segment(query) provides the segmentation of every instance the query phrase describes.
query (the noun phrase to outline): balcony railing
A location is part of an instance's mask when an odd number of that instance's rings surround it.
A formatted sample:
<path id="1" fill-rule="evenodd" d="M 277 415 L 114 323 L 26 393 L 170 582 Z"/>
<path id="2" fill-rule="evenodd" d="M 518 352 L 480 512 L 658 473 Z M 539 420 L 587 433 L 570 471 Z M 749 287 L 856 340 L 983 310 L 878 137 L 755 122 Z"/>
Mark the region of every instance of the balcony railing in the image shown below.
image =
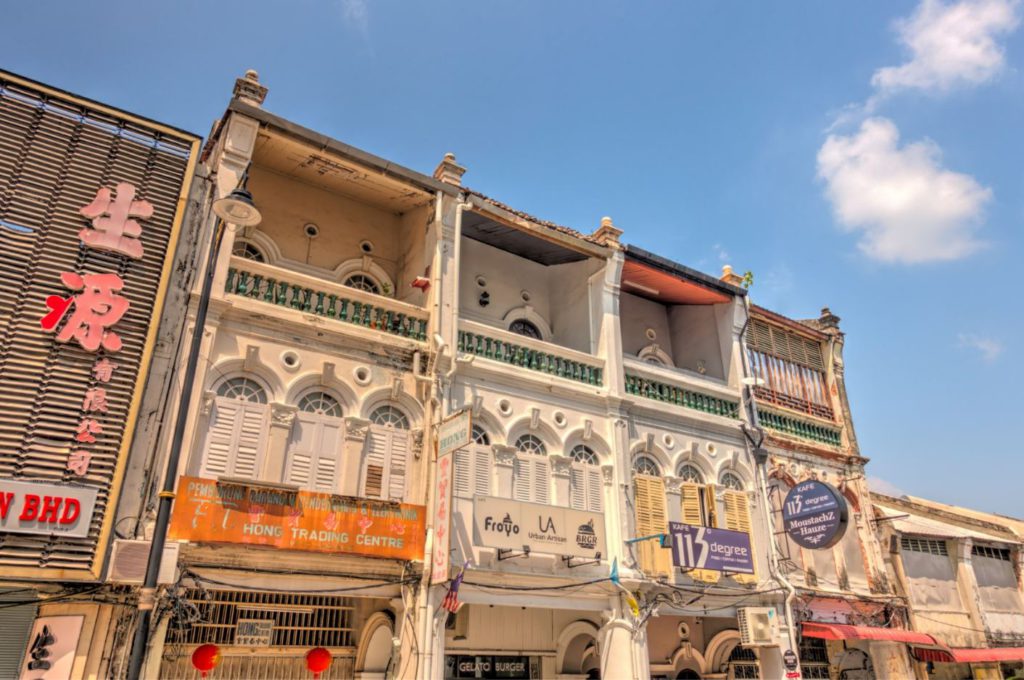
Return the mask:
<path id="1" fill-rule="evenodd" d="M 842 444 L 841 430 L 839 428 L 788 415 L 766 410 L 758 407 L 758 414 L 759 422 L 763 427 L 796 437 L 816 442 L 838 447 Z"/>
<path id="2" fill-rule="evenodd" d="M 595 357 L 566 348 L 469 321 L 462 320 L 458 337 L 458 350 L 498 362 L 598 387 L 603 385 L 603 368 L 596 364 Z"/>
<path id="3" fill-rule="evenodd" d="M 402 337 L 421 341 L 426 339 L 427 325 L 426 315 L 412 305 L 374 295 L 332 282 L 319 280 L 308 276 L 237 257 L 232 257 L 225 284 L 225 292 L 275 305 L 380 331 Z"/>
<path id="4" fill-rule="evenodd" d="M 700 386 L 688 383 L 700 380 L 682 375 L 675 375 L 671 369 L 656 367 L 636 359 L 625 359 L 625 391 L 629 394 L 636 395 L 664 403 L 692 409 L 715 415 L 736 419 L 740 418 L 740 406 L 738 398 L 734 399 L 724 394 L 714 394 L 715 389 L 710 385 Z M 722 387 L 717 389 L 726 393 L 726 388 Z"/>
<path id="5" fill-rule="evenodd" d="M 752 374 L 764 382 L 763 386 L 757 386 L 754 390 L 757 399 L 833 421 L 834 417 L 824 372 L 759 351 L 750 349 L 748 355 Z"/>

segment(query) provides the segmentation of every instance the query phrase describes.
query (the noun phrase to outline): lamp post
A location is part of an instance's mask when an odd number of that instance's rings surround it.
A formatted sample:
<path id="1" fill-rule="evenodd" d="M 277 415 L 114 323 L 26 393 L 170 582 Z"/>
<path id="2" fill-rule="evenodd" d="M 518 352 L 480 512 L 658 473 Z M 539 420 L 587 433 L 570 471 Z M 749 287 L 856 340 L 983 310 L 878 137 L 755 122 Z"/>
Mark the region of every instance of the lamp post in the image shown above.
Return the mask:
<path id="1" fill-rule="evenodd" d="M 175 491 L 178 470 L 187 419 L 191 403 L 192 388 L 198 363 L 217 260 L 223 235 L 223 224 L 228 223 L 243 227 L 256 226 L 263 219 L 250 194 L 244 187 L 247 173 L 240 185 L 227 196 L 214 201 L 212 208 L 217 217 L 207 257 L 203 282 L 197 306 L 194 328 L 188 355 L 163 484 L 159 497 L 157 514 L 144 582 L 139 595 L 139 618 L 133 641 L 127 674 L 129 680 L 139 680 L 149 637 L 158 578 Z"/>

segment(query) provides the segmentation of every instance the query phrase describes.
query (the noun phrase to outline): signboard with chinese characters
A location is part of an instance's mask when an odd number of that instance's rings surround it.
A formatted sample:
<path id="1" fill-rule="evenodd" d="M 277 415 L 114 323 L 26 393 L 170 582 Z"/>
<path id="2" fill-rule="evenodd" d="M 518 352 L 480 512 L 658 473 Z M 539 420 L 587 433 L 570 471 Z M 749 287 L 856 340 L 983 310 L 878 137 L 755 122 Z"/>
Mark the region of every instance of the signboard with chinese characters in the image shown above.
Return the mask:
<path id="1" fill-rule="evenodd" d="M 452 482 L 454 459 L 454 454 L 450 453 L 441 456 L 437 461 L 434 500 L 433 530 L 434 532 L 431 562 L 431 582 L 435 584 L 447 582 L 450 559 L 450 546 Z"/>
<path id="2" fill-rule="evenodd" d="M 51 490 L 38 494 L 44 519 L 49 519 L 45 497 L 75 499 L 80 513 L 73 531 L 49 531 L 51 522 L 25 533 L 8 518 L 0 533 L 9 533 L 0 544 L 0 576 L 31 579 L 94 580 L 99 577 L 152 351 L 199 143 L 197 137 L 0 71 L 0 240 L 0 338 L 0 482 L 44 485 Z M 63 501 L 58 520 L 71 509 Z M 49 536 L 61 532 L 59 543 Z"/>
<path id="3" fill-rule="evenodd" d="M 449 417 L 442 422 L 438 429 L 438 457 L 454 452 L 468 445 L 472 437 L 472 426 L 471 411 L 466 409 Z"/>
<path id="4" fill-rule="evenodd" d="M 744 532 L 669 522 L 669 530 L 672 541 L 673 565 L 685 569 L 705 569 L 738 574 L 755 574 L 750 538 L 748 534 Z"/>
<path id="5" fill-rule="evenodd" d="M 239 619 L 235 628 L 234 646 L 267 647 L 271 645 L 275 623 L 273 619 Z"/>
<path id="6" fill-rule="evenodd" d="M 316 492 L 282 490 L 192 477 L 180 477 L 169 533 L 170 540 L 267 546 L 288 550 L 330 553 L 348 553 L 394 559 L 422 561 L 425 538 L 425 510 L 423 506 L 354 498 Z"/>
<path id="7" fill-rule="evenodd" d="M 521 551 L 526 548 L 533 552 L 594 559 L 606 554 L 606 534 L 603 514 L 498 498 L 478 496 L 474 498 L 474 531 L 476 544 L 500 549 Z"/>
<path id="8" fill-rule="evenodd" d="M 848 521 L 848 505 L 840 492 L 830 485 L 814 480 L 807 480 L 794 486 L 785 497 L 782 512 L 785 533 L 797 544 L 808 549 L 824 549 L 832 547 L 842 538 L 846 530 Z"/>
<path id="9" fill-rule="evenodd" d="M 22 660 L 20 680 L 71 680 L 79 640 L 84 621 L 84 616 L 49 616 L 36 619 L 28 639 L 28 645 Z"/>

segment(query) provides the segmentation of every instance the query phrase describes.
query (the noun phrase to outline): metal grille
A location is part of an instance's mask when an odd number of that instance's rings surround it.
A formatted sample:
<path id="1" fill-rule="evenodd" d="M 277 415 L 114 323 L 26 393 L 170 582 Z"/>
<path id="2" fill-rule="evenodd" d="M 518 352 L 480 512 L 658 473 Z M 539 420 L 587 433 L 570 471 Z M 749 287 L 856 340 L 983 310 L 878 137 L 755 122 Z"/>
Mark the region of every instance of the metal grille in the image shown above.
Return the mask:
<path id="1" fill-rule="evenodd" d="M 729 659 L 729 665 L 731 672 L 730 677 L 738 679 L 746 679 L 757 680 L 760 678 L 759 667 L 756 655 L 753 650 L 736 645 L 730 654 Z"/>
<path id="2" fill-rule="evenodd" d="M 251 591 L 201 590 L 191 589 L 186 592 L 186 597 L 198 610 L 200 621 L 182 630 L 172 630 L 168 637 L 168 643 L 190 645 L 210 643 L 227 646 L 234 644 L 236 627 L 239 619 L 274 621 L 271 647 L 351 647 L 353 638 L 352 626 L 353 604 L 352 599 L 333 596 Z"/>
<path id="3" fill-rule="evenodd" d="M 1003 548 L 997 548 L 989 546 L 973 545 L 972 548 L 972 556 L 978 556 L 1010 562 L 1011 558 L 1010 550 Z"/>
<path id="4" fill-rule="evenodd" d="M 222 652 L 221 662 L 214 671 L 209 673 L 208 680 L 308 680 L 312 677 L 306 666 L 304 656 L 306 649 L 300 653 L 278 654 L 248 654 L 240 656 L 230 656 Z M 160 672 L 160 680 L 200 680 L 202 675 L 191 666 L 190 656 L 195 648 L 186 648 L 171 658 L 165 659 Z M 349 650 L 330 649 L 333 659 L 330 668 L 320 675 L 321 680 L 349 680 L 354 677 L 354 658 Z"/>
<path id="5" fill-rule="evenodd" d="M 82 538 L 0 534 L 0 567 L 92 569 L 103 520 L 112 499 L 110 493 L 127 424 L 165 260 L 193 142 L 184 134 L 175 136 L 34 88 L 0 71 L 0 253 L 0 385 L 4 385 L 0 409 L 0 477 L 82 485 L 98 489 L 98 497 L 88 536 Z M 91 369 L 98 357 L 73 343 L 61 344 L 39 327 L 47 296 L 69 294 L 60 279 L 60 272 L 116 273 L 122 277 L 130 307 L 114 328 L 124 347 L 110 358 L 118 367 L 107 385 L 108 409 L 99 419 L 104 430 L 88 448 L 93 458 L 86 476 L 76 477 L 66 469 L 87 388 L 97 386 Z M 138 187 L 137 197 L 154 205 L 154 215 L 142 223 L 145 256 L 139 261 L 81 246 L 78 233 L 90 223 L 77 212 L 92 201 L 100 187 L 112 187 L 123 180 Z"/>
<path id="6" fill-rule="evenodd" d="M 934 555 L 947 556 L 948 552 L 946 542 L 942 540 L 919 538 L 903 537 L 901 540 L 901 549 L 907 551 L 921 552 Z"/>
<path id="7" fill-rule="evenodd" d="M 829 670 L 829 658 L 826 644 L 824 640 L 817 638 L 804 637 L 800 644 L 799 654 L 802 677 L 811 680 L 830 680 L 831 676 Z"/>

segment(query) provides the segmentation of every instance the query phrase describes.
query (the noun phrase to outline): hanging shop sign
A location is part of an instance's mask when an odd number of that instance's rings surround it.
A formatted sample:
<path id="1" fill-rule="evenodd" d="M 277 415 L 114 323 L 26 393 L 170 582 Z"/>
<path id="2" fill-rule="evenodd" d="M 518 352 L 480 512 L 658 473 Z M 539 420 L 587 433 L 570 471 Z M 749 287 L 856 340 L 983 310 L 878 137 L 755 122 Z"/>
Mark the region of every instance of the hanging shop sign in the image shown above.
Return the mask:
<path id="1" fill-rule="evenodd" d="M 589 512 L 499 498 L 478 496 L 474 500 L 474 531 L 477 545 L 509 550 L 522 550 L 526 548 L 533 552 L 594 559 L 607 554 L 604 517 L 602 513 Z"/>
<path id="2" fill-rule="evenodd" d="M 28 534 L 17 542 L 0 541 L 0 576 L 46 579 L 59 570 L 61 580 L 94 580 L 101 572 L 118 495 L 152 352 L 199 141 L 197 137 L 0 71 L 0 144 L 5 150 L 0 169 L 0 250 L 0 277 L 7 293 L 0 293 L 0 320 L 5 340 L 0 350 L 0 383 L 4 388 L 0 420 L 0 467 L 9 482 L 44 485 L 7 501 L 23 503 L 14 522 L 9 514 L 0 525 L 0 532 Z M 32 495 L 39 496 L 41 519 L 32 519 Z M 45 536 L 54 532 L 65 536 L 57 545 Z"/>
<path id="3" fill-rule="evenodd" d="M 452 480 L 454 460 L 454 454 L 448 453 L 441 456 L 437 461 L 434 504 L 433 529 L 434 533 L 431 560 L 431 582 L 435 584 L 447 582 L 450 559 L 451 500 L 452 494 Z"/>
<path id="4" fill-rule="evenodd" d="M 755 574 L 750 537 L 744 532 L 670 522 L 669 527 L 672 543 L 673 565 L 685 569 L 704 569 L 741 574 Z"/>
<path id="5" fill-rule="evenodd" d="M 394 503 L 305 491 L 290 491 L 191 477 L 180 477 L 169 533 L 171 540 L 269 546 L 290 550 L 329 553 L 346 553 L 405 560 L 422 560 L 425 540 L 425 506 Z"/>
<path id="6" fill-rule="evenodd" d="M 785 497 L 782 513 L 785 533 L 797 544 L 808 549 L 825 549 L 831 547 L 841 540 L 847 528 L 849 513 L 846 501 L 840 492 L 830 485 L 816 480 L 808 480 L 795 485 Z"/>
<path id="7" fill-rule="evenodd" d="M 239 619 L 235 628 L 234 644 L 238 646 L 267 647 L 271 645 L 275 623 L 273 619 Z"/>
<path id="8" fill-rule="evenodd" d="M 465 409 L 445 419 L 438 428 L 438 457 L 443 456 L 456 451 L 468 445 L 472 437 L 472 425 L 471 410 Z"/>
<path id="9" fill-rule="evenodd" d="M 467 678 L 499 678 L 527 680 L 531 678 L 539 677 L 539 658 L 526 656 L 470 655 L 447 655 L 446 660 L 446 667 L 445 678 L 453 680 Z"/>
<path id="10" fill-rule="evenodd" d="M 52 535 L 57 534 L 74 537 L 88 536 L 98 491 L 93 488 L 15 481 L 0 479 L 0 532 L 41 535 Z"/>
<path id="11" fill-rule="evenodd" d="M 79 640 L 84 621 L 84 616 L 49 616 L 36 619 L 29 637 L 28 646 L 22 659 L 20 680 L 71 680 Z"/>

